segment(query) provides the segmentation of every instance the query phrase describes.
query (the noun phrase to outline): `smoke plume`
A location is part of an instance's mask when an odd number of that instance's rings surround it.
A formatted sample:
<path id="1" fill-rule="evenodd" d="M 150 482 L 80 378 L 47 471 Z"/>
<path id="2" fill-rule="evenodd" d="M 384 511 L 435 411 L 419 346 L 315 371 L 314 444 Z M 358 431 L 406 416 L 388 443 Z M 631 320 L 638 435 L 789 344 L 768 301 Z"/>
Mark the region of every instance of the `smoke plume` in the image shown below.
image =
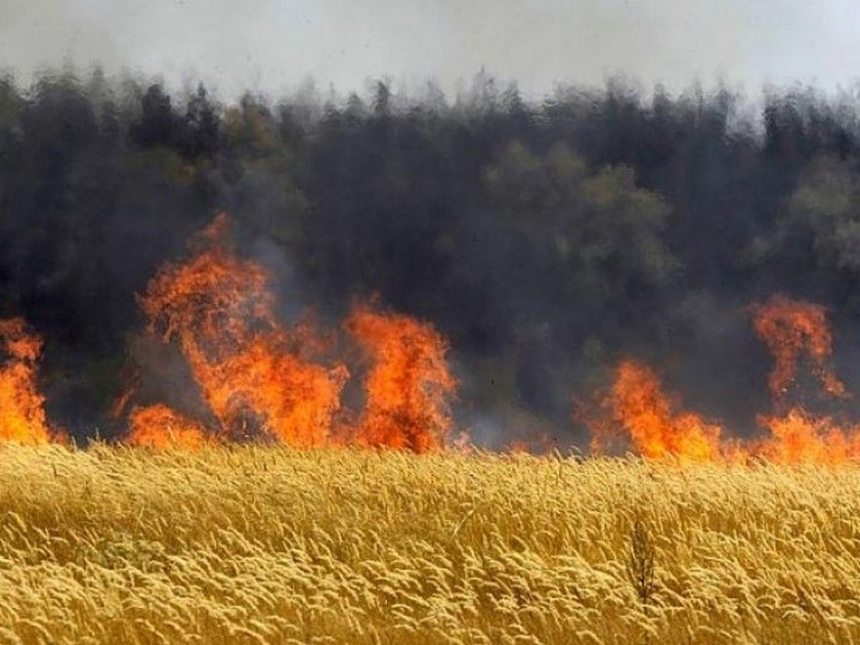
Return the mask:
<path id="1" fill-rule="evenodd" d="M 383 379 L 367 361 L 384 350 L 362 335 L 382 320 L 448 354 L 435 383 L 449 394 L 460 383 L 448 417 L 442 401 L 409 403 L 437 434 L 403 441 L 437 443 L 442 435 L 466 430 L 477 443 L 498 448 L 517 442 L 587 446 L 590 430 L 571 410 L 627 367 L 626 375 L 655 384 L 654 364 L 669 390 L 735 437 L 761 433 L 760 414 L 770 410 L 771 388 L 785 386 L 772 370 L 771 346 L 758 336 L 762 312 L 752 307 L 778 293 L 829 318 L 827 365 L 814 363 L 816 378 L 850 390 L 859 383 L 860 187 L 858 106 L 801 89 L 770 93 L 761 114 L 748 121 L 744 101 L 726 90 L 643 94 L 616 80 L 600 91 L 570 87 L 541 102 L 525 101 L 516 90 L 481 74 L 469 95 L 415 100 L 380 82 L 367 95 L 336 102 L 298 95 L 276 101 L 248 94 L 236 104 L 217 103 L 204 89 L 173 96 L 162 85 L 109 79 L 97 72 L 83 79 L 68 73 L 43 75 L 28 89 L 0 81 L 0 315 L 24 320 L 45 343 L 37 366 L 27 357 L 50 423 L 80 441 L 95 435 L 125 437 L 137 427 L 169 426 L 193 444 L 235 432 L 250 410 L 293 442 L 296 423 L 308 433 L 297 444 L 314 444 L 338 430 L 357 432 L 363 416 L 337 420 L 341 406 L 364 406 L 383 434 L 393 412 L 362 389 L 361 377 Z M 251 276 L 232 285 L 251 299 L 266 275 L 266 308 L 230 331 L 249 343 L 241 349 L 211 350 L 216 333 L 195 319 L 177 332 L 179 310 L 161 296 L 191 259 L 187 245 L 222 210 L 231 214 L 231 248 L 208 257 Z M 235 379 L 260 379 L 261 363 L 270 379 L 309 374 L 329 416 L 311 419 Z M 295 332 L 310 318 L 334 346 L 311 358 L 296 349 Z M 824 414 L 851 413 L 851 399 L 804 401 Z M 379 305 L 375 314 L 356 302 Z M 159 327 L 161 340 L 144 330 Z"/>

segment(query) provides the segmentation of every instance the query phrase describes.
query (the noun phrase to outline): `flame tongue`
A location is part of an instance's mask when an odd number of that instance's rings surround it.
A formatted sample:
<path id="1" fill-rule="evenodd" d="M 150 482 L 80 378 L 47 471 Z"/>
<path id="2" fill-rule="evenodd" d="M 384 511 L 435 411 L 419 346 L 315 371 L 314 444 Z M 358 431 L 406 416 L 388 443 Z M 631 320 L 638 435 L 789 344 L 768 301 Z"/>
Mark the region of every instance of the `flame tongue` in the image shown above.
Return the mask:
<path id="1" fill-rule="evenodd" d="M 343 327 L 371 361 L 364 381 L 365 405 L 356 423 L 332 432 L 341 406 L 340 395 L 349 374 L 344 364 L 323 365 L 317 361 L 328 349 L 309 325 L 287 328 L 276 317 L 266 272 L 260 264 L 235 257 L 224 243 L 228 219 L 222 214 L 195 239 L 195 254 L 185 263 L 165 265 L 138 300 L 148 319 L 148 332 L 179 348 L 210 412 L 206 423 L 159 403 L 145 406 L 130 404 L 140 391 L 136 381 L 116 403 L 117 416 L 130 406 L 128 442 L 159 448 L 198 448 L 208 443 L 266 437 L 298 448 L 350 441 L 360 445 L 425 452 L 449 445 L 453 423 L 447 403 L 458 387 L 446 361 L 447 341 L 430 325 L 407 316 L 379 311 L 367 303 L 354 306 Z M 832 342 L 825 307 L 776 295 L 765 303 L 752 306 L 754 329 L 774 355 L 774 367 L 768 379 L 776 413 L 757 417 L 769 435 L 757 441 L 722 440 L 723 428 L 690 411 L 678 410 L 664 392 L 658 374 L 642 362 L 626 358 L 615 367 L 613 385 L 599 397 L 596 414 L 582 414 L 593 432 L 593 450 L 600 453 L 619 436 L 646 458 L 688 461 L 746 460 L 753 456 L 788 464 L 807 462 L 838 464 L 860 459 L 860 425 L 839 425 L 830 417 L 817 417 L 790 400 L 803 384 L 796 378 L 802 368 L 810 367 L 825 396 L 849 396 L 830 365 Z M 64 438 L 48 429 L 42 395 L 37 391 L 35 369 L 42 350 L 42 339 L 28 330 L 23 318 L 0 319 L 0 439 L 36 444 Z"/>
<path id="2" fill-rule="evenodd" d="M 609 420 L 604 417 L 591 425 L 595 434 L 592 446 L 598 450 L 619 431 L 619 427 L 627 432 L 634 448 L 647 458 L 664 458 L 671 455 L 686 460 L 700 461 L 716 459 L 719 455 L 719 439 L 721 430 L 718 426 L 707 423 L 699 416 L 689 412 L 673 413 L 671 404 L 663 392 L 659 377 L 648 365 L 632 360 L 623 360 L 616 369 L 614 382 L 609 393 L 600 404 L 603 410 L 609 413 Z"/>
<path id="3" fill-rule="evenodd" d="M 243 413 L 258 417 L 266 431 L 285 444 L 300 447 L 308 447 L 322 444 L 327 440 L 334 415 L 340 407 L 339 395 L 347 376 L 346 368 L 339 365 L 329 369 L 306 361 L 287 350 L 288 336 L 281 330 L 253 336 L 242 350 L 233 354 L 217 365 L 207 365 L 212 385 L 209 389 L 209 398 L 216 402 L 213 406 L 222 422 L 233 428 L 233 434 L 243 425 Z"/>
<path id="4" fill-rule="evenodd" d="M 805 462 L 831 464 L 839 464 L 860 457 L 860 433 L 854 428 L 844 429 L 838 426 L 828 417 L 814 417 L 800 408 L 793 408 L 781 416 L 760 416 L 759 423 L 769 429 L 771 437 L 763 441 L 755 447 L 754 453 L 776 463 L 796 463 Z"/>
<path id="5" fill-rule="evenodd" d="M 176 412 L 163 404 L 156 404 L 150 406 L 136 407 L 132 410 L 129 420 L 129 429 L 128 442 L 133 445 L 144 446 L 157 449 L 177 448 L 196 449 L 211 441 L 202 425 Z"/>
<path id="6" fill-rule="evenodd" d="M 751 307 L 755 331 L 773 352 L 775 365 L 769 377 L 769 385 L 778 414 L 758 416 L 758 424 L 769 431 L 767 438 L 750 442 L 736 440 L 720 441 L 721 429 L 691 412 L 674 413 L 655 372 L 645 365 L 633 360 L 623 360 L 616 369 L 614 382 L 608 394 L 603 397 L 599 414 L 585 419 L 593 432 L 592 446 L 596 453 L 603 451 L 615 435 L 623 434 L 645 458 L 677 457 L 682 459 L 746 461 L 751 457 L 762 457 L 772 462 L 789 464 L 807 462 L 835 464 L 860 458 L 860 430 L 856 427 L 841 427 L 829 417 L 816 417 L 797 405 L 790 406 L 786 401 L 794 389 L 802 358 L 805 354 L 825 396 L 847 396 L 846 389 L 828 364 L 832 349 L 832 339 L 824 307 L 775 295 L 766 303 Z"/>
<path id="7" fill-rule="evenodd" d="M 326 348 L 309 326 L 287 329 L 275 317 L 265 271 L 258 264 L 233 257 L 225 246 L 226 217 L 220 216 L 195 240 L 197 254 L 185 263 L 165 266 L 148 286 L 139 303 L 149 320 L 148 331 L 178 345 L 218 426 L 213 432 L 165 406 L 138 407 L 131 415 L 129 441 L 156 447 L 179 445 L 191 447 L 201 444 L 201 438 L 214 432 L 220 440 L 237 440 L 249 436 L 267 436 L 291 446 L 306 447 L 344 441 L 423 452 L 443 447 L 453 424 L 446 402 L 457 386 L 445 362 L 446 342 L 431 326 L 403 315 L 378 312 L 368 305 L 355 306 L 344 327 L 372 360 L 365 382 L 366 404 L 355 426 L 332 432 L 348 370 L 340 363 L 329 368 L 310 360 Z"/>
<path id="8" fill-rule="evenodd" d="M 289 445 L 305 447 L 325 443 L 332 424 L 332 418 L 339 406 L 339 394 L 348 373 L 342 365 L 328 370 L 303 358 L 295 348 L 313 346 L 314 340 L 307 331 L 288 331 L 279 324 L 274 314 L 265 270 L 256 263 L 235 258 L 226 249 L 223 237 L 227 226 L 226 216 L 220 215 L 199 237 L 196 243 L 200 253 L 184 264 L 166 266 L 150 283 L 139 303 L 149 320 L 149 330 L 160 334 L 164 340 L 177 342 L 208 405 L 220 425 L 216 432 L 228 440 L 268 434 Z M 130 439 L 142 436 L 133 432 Z"/>
<path id="9" fill-rule="evenodd" d="M 446 398 L 456 390 L 456 381 L 450 373 L 445 358 L 447 346 L 444 340 L 429 324 L 421 323 L 407 316 L 377 312 L 365 305 L 355 307 L 346 323 L 346 328 L 374 360 L 365 382 L 367 401 L 354 438 L 358 443 L 370 446 L 384 446 L 411 450 L 419 453 L 442 447 L 453 425 L 446 403 Z"/>
<path id="10" fill-rule="evenodd" d="M 2 355 L 0 366 L 0 439 L 32 444 L 46 444 L 51 438 L 44 410 L 44 398 L 38 391 L 36 384 L 36 363 L 41 354 L 42 342 L 38 336 L 29 331 L 23 318 L 0 319 L 0 351 Z"/>
<path id="11" fill-rule="evenodd" d="M 766 303 L 752 307 L 754 329 L 759 337 L 765 342 L 773 355 L 775 364 L 769 378 L 769 385 L 778 414 L 759 416 L 758 423 L 769 431 L 770 436 L 753 446 L 749 451 L 778 463 L 816 462 L 821 463 L 840 463 L 858 457 L 858 436 L 856 428 L 842 428 L 827 416 L 817 417 L 798 405 L 788 405 L 787 399 L 796 381 L 802 355 L 807 356 L 812 372 L 820 383 L 821 393 L 826 397 L 848 397 L 845 387 L 828 363 L 832 352 L 832 338 L 825 307 L 808 302 L 792 300 L 777 294 Z"/>
<path id="12" fill-rule="evenodd" d="M 814 373 L 818 378 L 825 393 L 835 396 L 846 395 L 845 387 L 828 365 L 828 361 L 832 352 L 832 337 L 826 317 L 826 309 L 822 306 L 802 301 L 791 300 L 781 295 L 775 295 L 766 303 L 752 306 L 753 322 L 756 333 L 767 345 L 775 359 L 775 365 L 769 377 L 769 386 L 774 399 L 779 400 L 783 398 L 796 378 L 800 357 L 805 353 L 811 361 Z"/>

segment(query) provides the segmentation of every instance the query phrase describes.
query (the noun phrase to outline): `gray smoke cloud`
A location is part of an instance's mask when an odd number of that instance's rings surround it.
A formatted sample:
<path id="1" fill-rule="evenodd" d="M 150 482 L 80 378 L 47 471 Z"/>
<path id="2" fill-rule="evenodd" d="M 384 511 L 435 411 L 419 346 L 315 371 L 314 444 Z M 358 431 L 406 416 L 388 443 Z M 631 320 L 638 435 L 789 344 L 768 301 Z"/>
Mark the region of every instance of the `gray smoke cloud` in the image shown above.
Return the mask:
<path id="1" fill-rule="evenodd" d="M 207 0 L 5 0 L 0 6 L 0 64 L 24 74 L 66 62 L 82 68 L 98 63 L 113 71 L 124 68 L 136 73 L 159 75 L 175 87 L 190 78 L 201 79 L 228 98 L 249 89 L 277 94 L 311 76 L 324 88 L 332 84 L 342 91 L 361 90 L 369 79 L 387 76 L 418 86 L 432 79 L 451 95 L 482 66 L 501 79 L 516 79 L 526 94 L 545 95 L 559 82 L 600 83 L 607 75 L 625 73 L 649 86 L 659 82 L 676 91 L 697 78 L 708 85 L 720 77 L 756 92 L 763 82 L 816 82 L 828 89 L 849 84 L 860 60 L 851 27 L 860 20 L 860 6 L 851 0 L 812 3 L 796 0 L 598 0 L 291 0 L 287 2 Z"/>

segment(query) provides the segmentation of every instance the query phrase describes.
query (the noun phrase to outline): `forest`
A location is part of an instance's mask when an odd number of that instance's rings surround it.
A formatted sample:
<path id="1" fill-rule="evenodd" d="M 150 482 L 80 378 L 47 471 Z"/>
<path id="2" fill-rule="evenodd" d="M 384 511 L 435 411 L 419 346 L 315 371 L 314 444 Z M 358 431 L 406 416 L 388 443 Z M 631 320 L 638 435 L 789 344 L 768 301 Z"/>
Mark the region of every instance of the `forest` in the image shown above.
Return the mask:
<path id="1" fill-rule="evenodd" d="M 827 306 L 834 331 L 836 368 L 848 384 L 860 384 L 860 291 L 860 101 L 847 92 L 831 97 L 804 86 L 767 90 L 757 102 L 728 89 L 695 87 L 676 95 L 613 78 L 600 88 L 564 86 L 541 100 L 525 100 L 515 87 L 480 72 L 469 89 L 449 98 L 433 85 L 412 97 L 388 80 L 370 82 L 363 92 L 337 96 L 307 88 L 281 98 L 248 93 L 236 101 L 217 100 L 202 86 L 178 92 L 151 80 L 63 70 L 44 73 L 25 86 L 9 75 L 0 79 L 0 317 L 23 316 L 46 341 L 39 377 L 48 413 L 77 439 L 120 433 L 108 413 L 132 361 L 130 339 L 144 325 L 137 298 L 160 265 L 184 254 L 187 240 L 222 210 L 231 214 L 238 253 L 262 264 L 275 277 L 280 316 L 291 322 L 310 312 L 322 322 L 339 320 L 357 298 L 375 298 L 383 306 L 430 322 L 449 342 L 452 367 L 460 383 L 454 417 L 477 444 L 493 447 L 525 434 L 549 434 L 559 445 L 585 445 L 587 433 L 573 412 L 577 401 L 598 386 L 621 357 L 633 356 L 654 364 L 686 404 L 746 435 L 754 431 L 756 411 L 766 407 L 769 354 L 750 325 L 750 307 L 777 293 Z"/>

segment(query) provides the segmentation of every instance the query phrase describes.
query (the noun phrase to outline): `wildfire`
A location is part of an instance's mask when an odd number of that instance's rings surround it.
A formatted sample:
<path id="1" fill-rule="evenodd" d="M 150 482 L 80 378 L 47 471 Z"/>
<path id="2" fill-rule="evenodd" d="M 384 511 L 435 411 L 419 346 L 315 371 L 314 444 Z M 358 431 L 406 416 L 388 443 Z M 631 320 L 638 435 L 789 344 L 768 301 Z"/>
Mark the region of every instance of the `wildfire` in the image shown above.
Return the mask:
<path id="1" fill-rule="evenodd" d="M 353 437 L 359 445 L 388 447 L 411 450 L 420 453 L 442 447 L 453 425 L 447 404 L 447 398 L 455 392 L 456 381 L 450 373 L 445 358 L 447 343 L 429 324 L 419 322 L 407 316 L 374 311 L 369 305 L 355 306 L 344 326 L 372 358 L 374 362 L 365 379 L 366 404 Z"/>
<path id="2" fill-rule="evenodd" d="M 752 452 L 772 462 L 789 464 L 803 462 L 837 464 L 860 458 L 860 433 L 856 427 L 841 428 L 829 417 L 814 417 L 801 408 L 793 408 L 782 416 L 760 416 L 759 423 L 770 430 L 771 436 L 755 446 Z"/>
<path id="3" fill-rule="evenodd" d="M 198 449 L 208 442 L 212 441 L 202 425 L 180 414 L 163 404 L 133 408 L 129 418 L 129 432 L 127 440 L 131 445 L 142 446 L 162 450 L 170 448 Z"/>
<path id="4" fill-rule="evenodd" d="M 832 350 L 832 338 L 824 307 L 806 302 L 796 301 L 777 295 L 767 302 L 752 307 L 754 329 L 772 351 L 775 365 L 769 377 L 769 385 L 777 413 L 758 416 L 758 424 L 769 432 L 765 438 L 746 442 L 738 439 L 721 439 L 722 429 L 691 412 L 674 412 L 670 399 L 665 395 L 659 378 L 651 368 L 635 360 L 625 359 L 616 367 L 613 385 L 601 401 L 598 413 L 582 416 L 593 432 L 592 450 L 603 453 L 617 438 L 626 439 L 645 458 L 675 457 L 684 460 L 696 460 L 745 462 L 752 458 L 762 458 L 775 463 L 791 464 L 808 462 L 834 464 L 860 459 L 860 427 L 852 425 L 844 427 L 828 416 L 815 416 L 798 405 L 789 405 L 787 399 L 792 392 L 803 354 L 808 355 L 813 373 L 820 382 L 825 396 L 847 396 L 845 388 L 828 363 Z"/>
<path id="5" fill-rule="evenodd" d="M 592 420 L 593 439 L 592 448 L 598 452 L 617 439 L 622 429 L 627 432 L 629 440 L 637 451 L 647 458 L 664 458 L 671 455 L 687 460 L 699 461 L 716 459 L 719 454 L 720 427 L 707 422 L 694 413 L 684 411 L 675 412 L 671 403 L 662 390 L 662 385 L 656 373 L 646 365 L 637 361 L 628 359 L 621 362 L 615 370 L 614 382 L 609 392 L 600 403 L 603 413 Z"/>
<path id="6" fill-rule="evenodd" d="M 36 365 L 42 350 L 42 340 L 36 335 L 29 331 L 23 318 L 0 319 L 0 395 L 0 440 L 10 440 L 28 444 L 44 444 L 50 442 L 51 438 L 44 409 L 44 398 L 39 392 L 36 385 Z"/>
<path id="7" fill-rule="evenodd" d="M 167 342 L 177 343 L 218 425 L 211 433 L 227 441 L 267 435 L 289 446 L 306 447 L 324 444 L 329 434 L 347 372 L 341 364 L 328 369 L 307 359 L 303 354 L 320 346 L 307 329 L 286 329 L 276 318 L 266 272 L 260 264 L 234 257 L 227 249 L 226 234 L 229 221 L 222 213 L 193 242 L 199 252 L 185 263 L 166 265 L 149 284 L 139 303 L 149 321 L 148 330 Z M 185 429 L 180 434 L 188 437 L 207 434 L 199 424 L 190 425 L 171 411 L 157 407 L 147 409 L 136 425 L 133 417 L 129 441 L 156 444 L 152 437 L 168 427 Z M 156 420 L 155 426 L 144 429 L 142 422 Z"/>
<path id="8" fill-rule="evenodd" d="M 449 405 L 458 385 L 447 364 L 448 343 L 430 323 L 381 309 L 374 302 L 355 304 L 342 326 L 344 342 L 333 343 L 309 321 L 290 327 L 278 319 L 267 273 L 261 264 L 235 256 L 228 244 L 229 220 L 222 213 L 193 240 L 188 260 L 164 265 L 137 300 L 147 319 L 147 347 L 161 347 L 181 355 L 205 405 L 191 415 L 160 402 L 142 403 L 141 366 L 131 370 L 130 387 L 116 401 L 112 415 L 127 418 L 126 442 L 155 449 L 194 448 L 248 439 L 269 440 L 300 448 L 330 444 L 393 448 L 421 453 L 446 447 L 470 452 L 469 435 L 452 436 L 453 422 Z M 832 338 L 825 307 L 780 296 L 750 307 L 754 329 L 775 357 L 768 381 L 775 410 L 756 419 L 767 436 L 750 441 L 727 438 L 722 426 L 682 407 L 679 398 L 665 394 L 659 373 L 640 361 L 626 357 L 614 368 L 612 385 L 578 410 L 592 432 L 592 450 L 598 454 L 620 445 L 632 448 L 648 459 L 746 462 L 756 457 L 783 464 L 805 463 L 838 464 L 860 460 L 860 425 L 812 414 L 794 400 L 804 387 L 798 375 L 809 369 L 826 397 L 847 397 L 846 388 L 831 366 Z M 35 378 L 43 342 L 20 318 L 0 319 L 0 439 L 38 445 L 64 439 L 64 434 L 50 430 Z M 359 411 L 342 410 L 341 394 L 351 374 L 344 363 L 331 357 L 332 346 L 356 346 L 366 361 L 353 371 L 363 375 L 363 408 Z M 548 434 L 536 441 L 509 444 L 512 451 L 546 452 L 555 444 Z"/>
<path id="9" fill-rule="evenodd" d="M 759 337 L 766 343 L 775 360 L 775 365 L 769 377 L 769 387 L 774 398 L 778 400 L 784 397 L 795 380 L 800 358 L 805 352 L 811 361 L 814 373 L 820 381 L 823 389 L 828 395 L 841 396 L 846 394 L 845 387 L 827 363 L 832 352 L 832 338 L 824 307 L 807 302 L 791 300 L 781 295 L 775 295 L 766 303 L 752 306 L 754 329 Z"/>
<path id="10" fill-rule="evenodd" d="M 127 439 L 130 443 L 160 448 L 173 445 L 195 448 L 211 437 L 221 442 L 265 437 L 297 448 L 351 442 L 366 446 L 380 446 L 423 452 L 443 447 L 453 424 L 446 403 L 457 387 L 445 361 L 447 343 L 431 326 L 404 315 L 379 312 L 369 305 L 356 305 L 343 327 L 371 360 L 364 383 L 366 404 L 354 425 L 338 422 L 342 390 L 350 374 L 343 363 L 320 364 L 329 346 L 309 323 L 287 329 L 277 318 L 266 272 L 260 264 L 235 257 L 227 248 L 227 216 L 221 215 L 193 241 L 194 256 L 185 262 L 165 265 L 138 300 L 148 320 L 148 331 L 166 343 L 176 343 L 217 425 L 211 428 L 162 404 L 132 409 Z M 124 410 L 135 393 L 129 390 L 117 403 L 117 409 Z"/>

